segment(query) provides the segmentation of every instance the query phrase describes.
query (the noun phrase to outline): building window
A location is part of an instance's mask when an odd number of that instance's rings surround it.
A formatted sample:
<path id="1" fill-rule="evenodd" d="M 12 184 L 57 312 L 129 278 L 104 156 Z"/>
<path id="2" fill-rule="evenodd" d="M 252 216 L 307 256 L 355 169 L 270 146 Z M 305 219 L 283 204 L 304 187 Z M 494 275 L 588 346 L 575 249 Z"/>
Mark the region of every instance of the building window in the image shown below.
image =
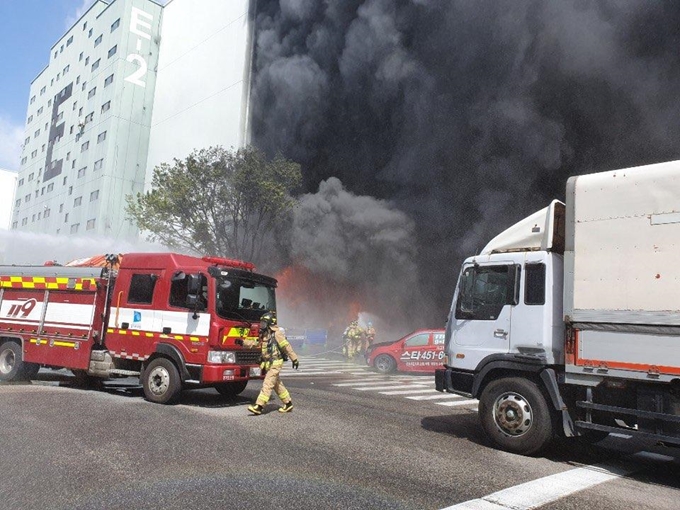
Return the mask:
<path id="1" fill-rule="evenodd" d="M 63 211 L 64 204 L 60 204 L 59 211 L 59 213 L 62 213 Z"/>
<path id="2" fill-rule="evenodd" d="M 110 31 L 112 32 L 116 30 L 120 25 L 120 18 L 115 21 L 112 23 Z"/>
<path id="3" fill-rule="evenodd" d="M 30 100 L 30 104 L 33 104 L 35 102 L 36 98 L 35 94 L 34 96 L 32 96 Z"/>
<path id="4" fill-rule="evenodd" d="M 70 69 L 70 65 L 67 65 L 63 70 L 63 71 L 62 75 L 63 74 L 65 75 Z"/>
<path id="5" fill-rule="evenodd" d="M 28 218 L 26 217 L 22 219 L 22 226 L 25 226 L 27 223 Z"/>
<path id="6" fill-rule="evenodd" d="M 102 105 L 101 112 L 103 113 L 109 110 L 110 108 L 111 101 L 108 101 Z"/>
<path id="7" fill-rule="evenodd" d="M 98 69 L 100 62 L 101 59 L 99 59 L 93 63 L 92 66 L 91 71 L 93 72 L 97 69 Z"/>
<path id="8" fill-rule="evenodd" d="M 52 106 L 52 99 L 49 99 L 47 104 L 48 108 Z"/>
<path id="9" fill-rule="evenodd" d="M 114 76 L 113 74 L 109 76 L 105 79 L 104 86 L 106 87 L 112 83 L 113 81 Z"/>
<path id="10" fill-rule="evenodd" d="M 79 84 L 80 82 L 80 75 L 78 75 L 76 79 L 76 84 Z"/>
<path id="11" fill-rule="evenodd" d="M 91 192 L 90 197 L 90 202 L 92 202 L 98 200 L 99 192 L 99 190 L 94 190 L 96 191 Z"/>
<path id="12" fill-rule="evenodd" d="M 102 41 L 103 36 L 101 35 L 95 39 L 94 46 L 97 47 Z"/>
<path id="13" fill-rule="evenodd" d="M 33 115 L 29 116 L 27 120 L 27 124 L 30 124 L 31 123 L 33 119 Z"/>
<path id="14" fill-rule="evenodd" d="M 48 218 L 50 216 L 51 210 L 48 208 L 46 208 L 43 215 L 43 218 Z"/>
<path id="15" fill-rule="evenodd" d="M 86 226 L 86 230 L 90 230 L 94 229 L 95 225 L 95 219 L 90 219 L 89 221 L 88 219 Z"/>
<path id="16" fill-rule="evenodd" d="M 41 115 L 43 112 L 43 107 L 40 107 L 37 112 L 38 115 Z"/>
<path id="17" fill-rule="evenodd" d="M 73 186 L 69 186 L 68 192 L 68 196 L 71 196 L 73 191 Z"/>
<path id="18" fill-rule="evenodd" d="M 88 32 L 88 38 L 90 38 L 93 34 L 93 30 L 91 27 Z"/>
<path id="19" fill-rule="evenodd" d="M 32 223 L 35 222 L 36 216 L 34 213 L 32 216 Z"/>
<path id="20" fill-rule="evenodd" d="M 16 221 L 15 220 L 12 224 L 12 229 L 16 229 L 18 225 L 18 222 Z"/>
<path id="21" fill-rule="evenodd" d="M 36 157 L 37 155 L 37 150 L 35 150 L 31 153 L 31 157 L 32 159 Z"/>
<path id="22" fill-rule="evenodd" d="M 28 180 L 29 182 L 33 180 L 34 178 L 34 173 L 30 173 L 28 177 Z"/>
<path id="23" fill-rule="evenodd" d="M 87 26 L 87 22 L 86 21 L 83 25 L 82 29 L 83 31 L 86 30 Z"/>
<path id="24" fill-rule="evenodd" d="M 73 234 L 77 233 L 79 228 L 79 223 L 75 223 L 77 224 L 72 224 L 70 228 L 70 233 Z"/>
<path id="25" fill-rule="evenodd" d="M 21 199 L 17 199 L 15 203 L 15 207 L 17 208 L 19 207 L 21 203 Z"/>
<path id="26" fill-rule="evenodd" d="M 82 197 L 78 197 L 74 199 L 74 205 L 72 206 L 76 207 L 80 206 L 82 203 Z"/>
<path id="27" fill-rule="evenodd" d="M 22 186 L 24 184 L 24 180 L 23 178 L 19 180 L 18 185 L 18 186 Z"/>
<path id="28" fill-rule="evenodd" d="M 24 165 L 27 161 L 27 157 L 23 157 L 21 161 L 21 164 Z"/>
<path id="29" fill-rule="evenodd" d="M 93 87 L 88 93 L 88 99 L 93 97 L 96 93 L 96 87 Z"/>
<path id="30" fill-rule="evenodd" d="M 85 141 L 81 146 L 81 152 L 84 152 L 88 150 L 89 148 L 89 141 Z"/>
<path id="31" fill-rule="evenodd" d="M 30 136 L 26 138 L 24 142 L 24 145 L 28 145 L 28 144 L 30 141 Z"/>
<path id="32" fill-rule="evenodd" d="M 94 169 L 95 171 L 101 169 L 103 166 L 103 158 L 94 163 Z"/>
<path id="33" fill-rule="evenodd" d="M 43 87 L 42 87 L 40 91 L 40 95 L 43 95 L 46 91 L 46 86 L 45 86 Z"/>
<path id="34" fill-rule="evenodd" d="M 97 143 L 99 143 L 103 142 L 106 138 L 106 131 L 103 132 L 99 134 L 97 139 Z"/>
<path id="35" fill-rule="evenodd" d="M 52 191 L 54 187 L 54 183 L 50 183 L 47 187 L 47 191 L 48 193 Z"/>
<path id="36" fill-rule="evenodd" d="M 81 178 L 85 176 L 86 170 L 87 167 L 82 167 L 84 168 L 79 169 L 77 174 L 77 178 Z"/>
<path id="37" fill-rule="evenodd" d="M 74 37 L 72 36 L 70 36 L 67 40 L 67 44 L 66 42 L 67 47 L 71 45 L 73 42 Z"/>
<path id="38" fill-rule="evenodd" d="M 39 129 L 37 129 L 34 134 L 34 138 L 37 138 L 40 134 L 41 130 Z"/>
<path id="39" fill-rule="evenodd" d="M 68 162 L 70 159 L 70 157 L 71 153 L 69 152 L 67 152 L 66 159 Z"/>
<path id="40" fill-rule="evenodd" d="M 114 55 L 116 54 L 117 50 L 117 45 L 114 45 L 108 52 L 108 58 L 110 58 Z"/>
<path id="41" fill-rule="evenodd" d="M 84 57 L 84 52 L 81 52 L 79 55 L 79 61 L 82 61 Z"/>
<path id="42" fill-rule="evenodd" d="M 30 193 L 28 194 L 24 197 L 24 201 L 25 203 L 30 202 L 31 198 L 31 194 Z"/>
<path id="43" fill-rule="evenodd" d="M 89 65 L 90 58 L 89 56 L 85 58 L 85 62 L 84 65 L 87 65 L 85 66 Z"/>

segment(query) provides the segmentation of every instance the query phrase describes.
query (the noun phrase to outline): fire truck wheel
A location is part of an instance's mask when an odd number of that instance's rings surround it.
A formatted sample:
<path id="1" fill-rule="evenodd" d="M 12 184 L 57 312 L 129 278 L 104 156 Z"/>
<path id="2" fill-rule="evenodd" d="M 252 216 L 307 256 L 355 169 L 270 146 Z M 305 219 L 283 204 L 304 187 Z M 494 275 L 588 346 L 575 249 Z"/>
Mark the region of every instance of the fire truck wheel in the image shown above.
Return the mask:
<path id="1" fill-rule="evenodd" d="M 248 381 L 236 381 L 238 382 L 223 383 L 215 386 L 215 389 L 222 395 L 231 398 L 235 397 L 244 391 L 247 385 Z"/>
<path id="2" fill-rule="evenodd" d="M 386 354 L 381 354 L 375 358 L 373 365 L 377 371 L 381 373 L 386 374 L 393 372 L 396 368 L 396 361 L 390 356 Z"/>
<path id="3" fill-rule="evenodd" d="M 479 415 L 483 429 L 487 435 L 499 448 L 516 454 L 529 455 L 537 453 L 548 444 L 552 437 L 553 431 L 552 419 L 546 398 L 541 391 L 537 384 L 530 380 L 518 377 L 499 379 L 491 382 L 483 391 L 480 397 L 479 408 Z"/>
<path id="4" fill-rule="evenodd" d="M 21 379 L 24 372 L 24 364 L 22 360 L 22 350 L 20 345 L 13 341 L 7 341 L 0 346 L 0 381 L 11 381 Z"/>
<path id="5" fill-rule="evenodd" d="M 143 386 L 145 397 L 150 401 L 163 404 L 173 404 L 178 400 L 181 390 L 181 381 L 178 369 L 173 362 L 166 358 L 156 358 L 152 360 L 144 371 L 143 380 Z"/>

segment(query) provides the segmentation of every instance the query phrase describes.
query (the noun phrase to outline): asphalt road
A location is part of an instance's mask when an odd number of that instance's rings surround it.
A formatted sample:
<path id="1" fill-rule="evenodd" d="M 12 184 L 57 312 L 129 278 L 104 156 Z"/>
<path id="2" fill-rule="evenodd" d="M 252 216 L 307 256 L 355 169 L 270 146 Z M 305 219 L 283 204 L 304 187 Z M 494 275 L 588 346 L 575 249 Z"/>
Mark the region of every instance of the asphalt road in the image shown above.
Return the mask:
<path id="1" fill-rule="evenodd" d="M 489 447 L 478 424 L 475 403 L 432 392 L 432 378 L 406 375 L 377 376 L 363 367 L 317 358 L 302 358 L 300 372 L 285 369 L 283 379 L 293 396 L 295 407 L 290 414 L 277 413 L 278 402 L 270 404 L 264 416 L 250 416 L 245 407 L 257 396 L 260 384 L 253 384 L 238 398 L 230 401 L 210 389 L 184 392 L 179 405 L 165 406 L 147 403 L 133 380 L 122 380 L 98 390 L 77 388 L 68 374 L 41 370 L 37 380 L 29 384 L 0 384 L 0 509 L 185 509 L 189 508 L 270 509 L 440 509 L 449 507 L 489 509 L 517 508 L 576 509 L 676 509 L 680 507 L 680 452 L 613 436 L 593 447 L 565 441 L 536 459 L 500 452 Z"/>

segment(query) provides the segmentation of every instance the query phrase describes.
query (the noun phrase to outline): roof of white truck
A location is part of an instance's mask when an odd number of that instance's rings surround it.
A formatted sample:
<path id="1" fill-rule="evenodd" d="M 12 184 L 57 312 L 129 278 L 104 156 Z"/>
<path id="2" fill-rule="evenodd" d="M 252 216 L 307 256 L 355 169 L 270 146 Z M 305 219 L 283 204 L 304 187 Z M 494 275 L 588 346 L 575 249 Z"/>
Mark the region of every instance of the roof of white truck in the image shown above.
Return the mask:
<path id="1" fill-rule="evenodd" d="M 554 200 L 549 206 L 523 219 L 494 237 L 481 251 L 479 255 L 488 255 L 492 253 L 499 253 L 515 251 L 529 251 L 536 250 L 549 251 L 555 249 L 562 252 L 564 244 L 564 203 Z"/>

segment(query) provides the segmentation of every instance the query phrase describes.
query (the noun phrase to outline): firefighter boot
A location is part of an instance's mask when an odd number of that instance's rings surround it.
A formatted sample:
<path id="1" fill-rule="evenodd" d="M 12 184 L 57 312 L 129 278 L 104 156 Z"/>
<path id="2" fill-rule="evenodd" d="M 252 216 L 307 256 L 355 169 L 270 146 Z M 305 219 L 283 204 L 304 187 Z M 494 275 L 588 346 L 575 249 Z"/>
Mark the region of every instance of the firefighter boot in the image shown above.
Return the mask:
<path id="1" fill-rule="evenodd" d="M 255 415 L 259 415 L 262 413 L 263 409 L 264 408 L 260 405 L 256 404 L 248 406 L 248 409 L 251 413 Z"/>
<path id="2" fill-rule="evenodd" d="M 292 400 L 288 402 L 283 405 L 283 406 L 278 409 L 279 412 L 284 413 L 290 412 L 293 408 Z"/>

